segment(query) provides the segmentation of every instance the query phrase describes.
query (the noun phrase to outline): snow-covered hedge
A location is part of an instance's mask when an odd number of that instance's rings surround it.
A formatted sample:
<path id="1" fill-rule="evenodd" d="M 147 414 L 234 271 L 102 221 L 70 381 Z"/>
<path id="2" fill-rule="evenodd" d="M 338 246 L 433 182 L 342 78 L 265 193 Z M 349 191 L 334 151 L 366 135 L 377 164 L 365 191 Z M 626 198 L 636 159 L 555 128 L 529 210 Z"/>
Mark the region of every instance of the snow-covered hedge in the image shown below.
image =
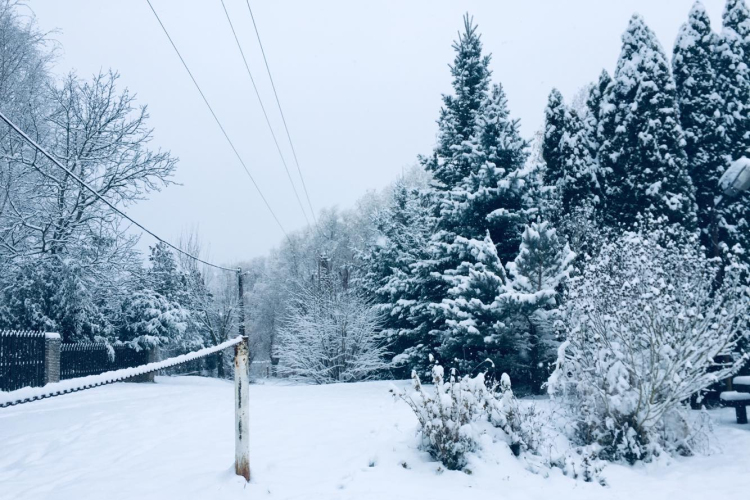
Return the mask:
<path id="1" fill-rule="evenodd" d="M 556 368 L 549 381 L 549 393 L 567 406 L 575 423 L 577 444 L 593 446 L 600 457 L 609 460 L 648 460 L 662 452 L 692 454 L 697 444 L 695 425 L 684 410 L 684 404 L 691 396 L 734 373 L 746 357 L 737 349 L 748 312 L 747 287 L 740 282 L 740 275 L 730 266 L 723 274 L 722 285 L 716 290 L 717 264 L 707 258 L 692 236 L 669 234 L 664 230 L 628 232 L 603 245 L 598 255 L 585 263 L 581 276 L 571 282 L 565 314 L 568 328 L 567 339 L 560 348 Z M 717 366 L 716 360 L 722 355 L 731 355 L 733 360 Z"/>

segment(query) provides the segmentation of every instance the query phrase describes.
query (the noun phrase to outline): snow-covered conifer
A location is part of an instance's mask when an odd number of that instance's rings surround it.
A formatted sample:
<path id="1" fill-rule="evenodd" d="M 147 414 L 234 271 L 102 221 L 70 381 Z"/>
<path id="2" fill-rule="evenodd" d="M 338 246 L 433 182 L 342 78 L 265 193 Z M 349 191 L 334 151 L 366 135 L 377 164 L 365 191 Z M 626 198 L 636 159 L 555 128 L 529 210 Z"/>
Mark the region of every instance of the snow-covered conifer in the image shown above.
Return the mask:
<path id="1" fill-rule="evenodd" d="M 717 36 L 712 32 L 709 18 L 702 4 L 697 1 L 690 12 L 688 21 L 681 28 L 674 46 L 672 65 L 676 85 L 681 125 L 684 132 L 686 151 L 690 175 L 696 190 L 697 220 L 701 235 L 701 242 L 708 250 L 712 246 L 710 230 L 713 223 L 715 200 L 719 193 L 718 180 L 726 165 L 727 130 L 722 118 L 725 104 L 718 89 L 718 77 L 715 65 L 715 53 L 717 45 Z"/>
<path id="2" fill-rule="evenodd" d="M 603 97 L 607 93 L 608 88 L 612 81 L 611 77 L 606 70 L 603 69 L 596 83 L 591 85 L 588 96 L 586 100 L 586 112 L 583 118 L 589 145 L 592 147 L 591 156 L 596 158 L 601 142 L 600 138 L 599 125 L 601 117 Z"/>
<path id="3" fill-rule="evenodd" d="M 482 55 L 482 41 L 473 20 L 467 13 L 464 17 L 464 31 L 459 33 L 459 38 L 453 45 L 456 55 L 451 67 L 453 94 L 443 95 L 443 104 L 438 121 L 439 129 L 437 146 L 431 156 L 421 158 L 422 165 L 433 174 L 437 186 L 446 189 L 467 175 L 471 167 L 464 156 L 465 141 L 470 139 L 475 130 L 477 114 L 487 95 L 491 73 L 489 69 L 490 55 Z"/>
<path id="4" fill-rule="evenodd" d="M 667 59 L 657 39 L 640 16 L 634 15 L 622 39 L 623 45 L 612 83 L 603 99 L 601 120 L 602 142 L 599 152 L 599 164 L 605 172 L 605 222 L 612 225 L 623 224 L 627 227 L 635 224 L 638 214 L 651 214 L 655 217 L 666 216 L 671 223 L 678 222 L 689 228 L 695 228 L 695 211 L 694 190 L 688 171 L 682 130 L 680 125 L 675 85 Z"/>
<path id="5" fill-rule="evenodd" d="M 554 88 L 550 95 L 545 115 L 545 132 L 542 151 L 546 166 L 545 173 L 545 180 L 548 185 L 555 187 L 556 194 L 560 201 L 560 208 L 564 214 L 584 205 L 598 205 L 600 198 L 599 194 L 598 165 L 592 153 L 596 149 L 589 141 L 590 137 L 584 122 L 575 110 L 568 109 L 565 105 L 561 94 Z"/>
<path id="6" fill-rule="evenodd" d="M 560 302 L 559 297 L 561 284 L 568 278 L 573 269 L 572 265 L 575 255 L 565 243 L 559 238 L 555 229 L 546 221 L 532 223 L 526 226 L 518 255 L 514 261 L 506 264 L 508 270 L 509 282 L 503 299 L 511 304 L 515 315 L 514 328 L 526 332 L 521 346 L 524 354 L 528 373 L 518 379 L 529 382 L 532 391 L 540 390 L 549 373 L 547 365 L 552 361 L 556 346 L 556 331 L 558 327 Z"/>

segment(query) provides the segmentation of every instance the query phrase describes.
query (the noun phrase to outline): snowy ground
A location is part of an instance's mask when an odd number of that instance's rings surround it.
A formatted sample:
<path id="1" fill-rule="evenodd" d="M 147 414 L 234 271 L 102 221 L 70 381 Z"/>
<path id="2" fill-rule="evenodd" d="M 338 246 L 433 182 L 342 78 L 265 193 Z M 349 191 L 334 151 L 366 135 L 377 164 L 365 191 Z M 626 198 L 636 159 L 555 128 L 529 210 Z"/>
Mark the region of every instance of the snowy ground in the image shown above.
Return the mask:
<path id="1" fill-rule="evenodd" d="M 678 499 L 735 498 L 747 495 L 750 484 L 750 426 L 737 426 L 731 409 L 710 412 L 716 424 L 715 444 L 722 448 L 721 453 L 632 468 L 611 465 L 604 471 L 609 487 L 575 481 L 556 472 L 547 478 L 527 472 L 505 447 L 493 447 L 470 459 L 471 475 L 463 472 L 437 472 L 439 466 L 416 448 L 415 419 L 404 403 L 392 401 L 386 382 L 325 386 L 253 385 L 251 464 L 253 479 L 249 486 L 233 475 L 233 395 L 231 383 L 194 377 L 158 378 L 156 384 L 118 384 L 0 410 L 0 499 L 234 499 L 238 498 L 315 499 L 512 499 Z"/>

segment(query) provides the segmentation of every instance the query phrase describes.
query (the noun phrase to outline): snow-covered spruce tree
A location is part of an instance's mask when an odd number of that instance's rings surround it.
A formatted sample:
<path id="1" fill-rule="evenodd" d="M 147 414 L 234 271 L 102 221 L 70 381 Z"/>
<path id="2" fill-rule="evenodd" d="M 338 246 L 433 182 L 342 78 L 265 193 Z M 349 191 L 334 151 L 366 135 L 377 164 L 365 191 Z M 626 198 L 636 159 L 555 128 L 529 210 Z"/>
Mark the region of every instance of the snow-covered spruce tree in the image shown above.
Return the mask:
<path id="1" fill-rule="evenodd" d="M 485 99 L 488 91 L 491 73 L 489 69 L 490 55 L 482 55 L 482 43 L 472 18 L 467 13 L 464 17 L 464 31 L 459 33 L 459 38 L 453 45 L 456 55 L 451 67 L 453 94 L 443 95 L 443 104 L 438 121 L 439 128 L 437 145 L 432 155 L 419 158 L 425 169 L 433 174 L 438 189 L 449 189 L 468 174 L 471 168 L 464 154 L 469 140 L 474 132 L 477 114 Z"/>
<path id="2" fill-rule="evenodd" d="M 164 242 L 160 242 L 150 248 L 149 258 L 150 266 L 146 274 L 146 278 L 147 286 L 157 293 L 174 302 L 186 305 L 189 301 L 188 285 L 189 281 L 187 273 L 178 268 L 178 263 L 171 249 Z"/>
<path id="3" fill-rule="evenodd" d="M 527 143 L 520 137 L 517 120 L 510 119 L 505 94 L 499 85 L 495 85 L 478 118 L 475 134 L 472 140 L 472 171 L 449 191 L 436 193 L 440 209 L 439 230 L 432 239 L 429 249 L 431 258 L 416 265 L 415 270 L 436 278 L 448 286 L 439 300 L 432 302 L 427 309 L 430 323 L 439 331 L 440 345 L 437 351 L 446 366 L 458 369 L 460 373 L 471 374 L 486 358 L 494 361 L 493 376 L 505 371 L 516 377 L 512 354 L 520 349 L 518 334 L 509 329 L 505 319 L 509 314 L 500 298 L 506 279 L 502 263 L 515 257 L 523 225 L 529 216 L 524 200 L 525 179 L 523 169 L 526 158 Z"/>
<path id="4" fill-rule="evenodd" d="M 750 31 L 750 24 L 748 10 L 743 0 L 728 0 L 723 15 L 723 28 L 717 38 L 715 50 L 715 63 L 718 92 L 724 104 L 721 112 L 728 139 L 729 154 L 734 159 L 746 154 L 750 141 L 750 106 L 746 97 L 750 89 Z"/>
<path id="5" fill-rule="evenodd" d="M 489 92 L 489 57 L 482 56 L 479 35 L 467 16 L 464 30 L 454 47 L 458 53 L 452 69 L 454 77 L 454 96 L 444 96 L 444 107 L 441 113 L 439 143 L 433 155 L 422 164 L 435 175 L 433 198 L 436 210 L 437 230 L 431 238 L 421 259 L 412 265 L 408 274 L 391 285 L 403 291 L 398 303 L 400 313 L 409 323 L 401 332 L 407 347 L 395 355 L 394 364 L 408 369 L 417 367 L 423 375 L 429 372 L 425 362 L 432 354 L 448 367 L 469 375 L 489 357 L 500 367 L 501 350 L 515 349 L 510 340 L 512 336 L 501 319 L 507 315 L 498 299 L 505 281 L 503 263 L 515 257 L 523 225 L 529 216 L 524 196 L 526 184 L 523 168 L 527 155 L 527 143 L 520 137 L 517 120 L 510 118 L 506 98 L 501 85 L 494 85 Z"/>
<path id="6" fill-rule="evenodd" d="M 99 287 L 95 280 L 82 265 L 74 260 L 48 255 L 43 258 L 29 258 L 21 262 L 15 261 L 12 274 L 2 276 L 3 289 L 0 293 L 0 329 L 27 329 L 60 332 L 64 342 L 81 342 L 108 339 L 112 333 L 112 317 L 105 313 L 115 300 L 104 290 Z"/>
<path id="7" fill-rule="evenodd" d="M 600 199 L 596 157 L 591 154 L 595 149 L 589 140 L 590 136 L 583 121 L 576 111 L 567 108 L 559 91 L 553 89 L 550 95 L 545 113 L 545 131 L 542 152 L 546 166 L 545 179 L 547 185 L 554 186 L 560 202 L 561 215 L 566 214 L 584 205 L 597 205 Z"/>
<path id="8" fill-rule="evenodd" d="M 531 391 L 539 392 L 549 375 L 549 367 L 556 351 L 560 317 L 558 308 L 560 304 L 559 296 L 562 283 L 568 279 L 573 269 L 572 263 L 576 256 L 564 242 L 560 240 L 555 229 L 547 221 L 531 223 L 525 227 L 518 255 L 515 260 L 506 264 L 509 280 L 507 292 L 502 299 L 511 303 L 515 315 L 514 330 L 526 331 L 525 347 L 526 351 L 522 364 L 528 372 L 518 379 L 528 381 Z"/>
<path id="9" fill-rule="evenodd" d="M 548 185 L 556 186 L 564 181 L 565 177 L 565 173 L 564 164 L 565 160 L 560 149 L 567 125 L 568 111 L 564 103 L 563 96 L 557 89 L 553 89 L 550 93 L 545 111 L 545 115 L 544 132 L 542 144 L 542 156 L 546 165 L 546 181 Z"/>
<path id="10" fill-rule="evenodd" d="M 435 225 L 430 193 L 408 185 L 405 180 L 399 180 L 394 187 L 385 206 L 374 213 L 373 222 L 378 234 L 373 244 L 361 254 L 362 266 L 366 271 L 360 282 L 362 287 L 368 295 L 374 298 L 374 306 L 382 318 L 382 332 L 393 352 L 402 353 L 411 346 L 411 339 L 408 333 L 410 325 L 407 314 L 410 302 L 402 302 L 407 291 L 402 286 L 409 276 L 411 267 L 426 256 L 425 251 Z M 404 368 L 408 370 L 395 374 L 403 379 L 409 376 L 410 368 Z"/>
<path id="11" fill-rule="evenodd" d="M 320 384 L 340 382 L 354 382 L 372 378 L 389 366 L 385 360 L 386 350 L 380 331 L 380 315 L 359 292 L 341 285 L 336 277 L 324 266 L 320 278 L 300 287 L 284 323 L 279 330 L 275 354 L 279 359 L 278 371 L 280 375 L 302 381 Z"/>
<path id="12" fill-rule="evenodd" d="M 701 244 L 711 252 L 713 245 L 711 238 L 711 228 L 714 222 L 715 198 L 720 195 L 718 181 L 727 164 L 727 129 L 722 119 L 725 103 L 718 88 L 719 81 L 716 69 L 715 56 L 718 38 L 711 30 L 709 17 L 701 3 L 696 2 L 690 12 L 688 21 L 681 28 L 674 46 L 672 64 L 676 86 L 681 125 L 684 132 L 685 146 L 691 179 L 696 190 L 697 220 L 701 235 Z"/>
<path id="13" fill-rule="evenodd" d="M 488 149 L 479 150 L 480 144 L 486 144 L 493 126 L 479 127 L 479 121 L 489 99 L 489 56 L 482 55 L 482 45 L 476 26 L 467 15 L 464 19 L 464 30 L 453 45 L 456 55 L 451 71 L 453 78 L 453 94 L 444 96 L 439 121 L 438 143 L 432 155 L 420 159 L 422 165 L 434 178 L 431 200 L 437 227 L 418 260 L 410 265 L 409 271 L 395 275 L 388 286 L 400 293 L 397 304 L 398 313 L 405 323 L 399 332 L 400 346 L 393 359 L 394 367 L 409 371 L 416 366 L 424 376 L 429 374 L 429 366 L 425 364 L 429 355 L 438 356 L 437 350 L 442 343 L 445 330 L 445 316 L 441 307 L 451 285 L 442 277 L 447 270 L 454 269 L 462 262 L 460 252 L 453 244 L 457 236 L 483 239 L 489 226 L 486 217 L 493 209 L 470 213 L 473 200 L 486 205 L 488 190 L 495 187 L 488 183 L 482 185 L 480 197 L 475 197 L 476 187 L 470 187 L 469 182 L 491 181 L 488 177 L 477 175 L 484 161 L 479 158 L 488 153 Z M 506 110 L 498 108 L 500 122 L 493 129 L 500 131 L 508 116 L 501 113 Z M 504 105 L 504 98 L 499 89 L 496 93 L 498 105 Z M 459 207 L 463 209 L 466 217 L 457 217 Z M 484 137 L 480 137 L 485 129 L 489 133 Z"/>
<path id="14" fill-rule="evenodd" d="M 203 346 L 197 334 L 189 329 L 192 319 L 188 288 L 188 276 L 178 268 L 176 260 L 172 252 L 165 244 L 160 242 L 150 248 L 150 267 L 143 272 L 137 273 L 133 278 L 132 292 L 122 301 L 116 321 L 117 333 L 117 340 L 129 343 L 134 346 L 146 348 L 156 346 L 174 349 L 179 352 Z"/>
<path id="15" fill-rule="evenodd" d="M 593 446 L 602 459 L 630 461 L 647 460 L 663 452 L 691 454 L 695 443 L 691 420 L 683 412 L 685 403 L 694 394 L 735 372 L 747 356 L 736 351 L 748 313 L 747 284 L 741 282 L 735 268 L 728 270 L 721 289 L 713 290 L 716 262 L 708 259 L 698 245 L 696 235 L 677 230 L 663 223 L 642 227 L 636 232 L 626 232 L 604 244 L 599 255 L 587 261 L 582 275 L 571 280 L 565 311 L 567 339 L 560 348 L 556 368 L 549 381 L 549 393 L 564 403 L 576 424 L 574 439 L 580 444 Z M 715 360 L 723 354 L 734 354 L 733 361 L 717 367 Z"/>
<path id="16" fill-rule="evenodd" d="M 606 197 L 604 217 L 606 224 L 632 227 L 636 222 L 638 214 L 650 214 L 655 217 L 665 216 L 673 223 L 680 223 L 689 228 L 694 228 L 696 224 L 694 190 L 687 168 L 683 134 L 680 126 L 675 85 L 667 59 L 655 36 L 639 15 L 631 17 L 628 27 L 622 38 L 623 46 L 612 82 L 603 100 L 600 128 L 602 139 L 599 155 L 600 167 L 607 173 L 604 180 Z"/>

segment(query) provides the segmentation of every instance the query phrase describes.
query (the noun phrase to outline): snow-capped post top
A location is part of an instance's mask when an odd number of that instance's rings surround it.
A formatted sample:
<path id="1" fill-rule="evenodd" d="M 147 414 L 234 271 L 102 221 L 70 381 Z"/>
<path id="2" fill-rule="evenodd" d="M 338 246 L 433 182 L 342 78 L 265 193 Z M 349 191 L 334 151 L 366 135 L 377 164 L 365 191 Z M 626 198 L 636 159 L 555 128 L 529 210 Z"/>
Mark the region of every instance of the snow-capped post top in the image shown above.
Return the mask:
<path id="1" fill-rule="evenodd" d="M 727 196 L 734 197 L 750 188 L 750 159 L 744 156 L 733 162 L 729 168 L 723 174 L 719 181 L 719 185 L 723 192 Z"/>
<path id="2" fill-rule="evenodd" d="M 48 339 L 61 339 L 60 335 L 59 333 L 49 332 L 45 332 L 45 338 Z"/>

